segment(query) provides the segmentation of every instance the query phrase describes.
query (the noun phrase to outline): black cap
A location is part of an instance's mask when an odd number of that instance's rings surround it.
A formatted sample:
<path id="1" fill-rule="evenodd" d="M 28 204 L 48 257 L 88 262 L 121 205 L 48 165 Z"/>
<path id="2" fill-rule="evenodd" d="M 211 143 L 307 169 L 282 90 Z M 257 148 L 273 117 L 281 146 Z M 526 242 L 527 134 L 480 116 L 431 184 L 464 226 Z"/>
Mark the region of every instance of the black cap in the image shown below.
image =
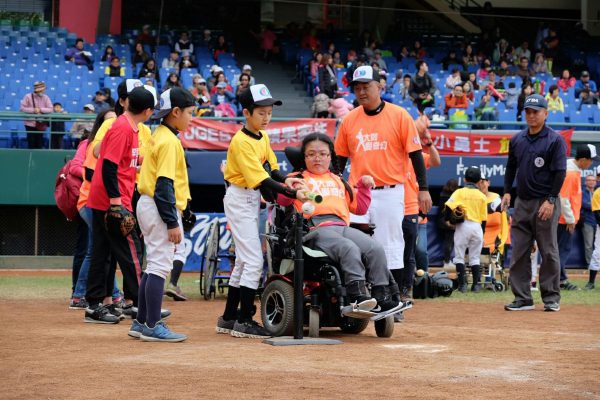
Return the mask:
<path id="1" fill-rule="evenodd" d="M 160 119 L 166 117 L 170 113 L 173 108 L 177 107 L 181 109 L 196 105 L 196 100 L 192 94 L 188 90 L 178 87 L 173 87 L 163 92 L 160 97 L 160 110 L 155 113 L 152 119 Z"/>
<path id="2" fill-rule="evenodd" d="M 480 181 L 482 177 L 482 173 L 479 167 L 470 167 L 466 170 L 465 175 L 465 180 L 471 183 L 476 183 Z"/>
<path id="3" fill-rule="evenodd" d="M 118 96 L 121 99 L 125 99 L 129 96 L 128 95 L 134 88 L 143 86 L 143 83 L 138 79 L 126 79 L 121 82 L 118 86 L 117 90 Z"/>
<path id="4" fill-rule="evenodd" d="M 257 84 L 251 86 L 240 94 L 240 98 L 239 101 L 244 109 L 248 109 L 254 106 L 271 106 L 273 105 L 282 106 L 282 101 L 273 99 L 269 90 L 266 85 L 262 84 Z"/>
<path id="5" fill-rule="evenodd" d="M 596 161 L 600 160 L 600 158 L 597 153 L 596 147 L 594 145 L 588 144 L 586 145 L 581 145 L 577 147 L 575 159 L 582 159 L 580 158 L 590 159 Z"/>
<path id="6" fill-rule="evenodd" d="M 154 109 L 157 102 L 155 92 L 153 93 L 151 89 L 155 89 L 146 85 L 141 87 L 136 87 L 129 93 L 128 97 L 130 106 L 136 109 L 140 110 L 144 110 L 150 108 Z"/>

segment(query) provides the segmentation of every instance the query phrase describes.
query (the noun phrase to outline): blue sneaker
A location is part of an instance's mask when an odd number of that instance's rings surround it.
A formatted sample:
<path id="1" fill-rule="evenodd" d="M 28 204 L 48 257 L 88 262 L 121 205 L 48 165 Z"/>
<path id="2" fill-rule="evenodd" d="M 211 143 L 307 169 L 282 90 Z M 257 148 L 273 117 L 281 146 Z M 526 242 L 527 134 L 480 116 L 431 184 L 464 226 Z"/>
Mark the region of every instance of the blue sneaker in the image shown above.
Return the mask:
<path id="1" fill-rule="evenodd" d="M 186 340 L 188 336 L 181 334 L 171 332 L 167 326 L 163 321 L 159 321 L 154 328 L 149 328 L 145 323 L 140 337 L 141 341 L 171 342 L 180 342 Z"/>
<path id="2" fill-rule="evenodd" d="M 134 319 L 128 333 L 129 336 L 135 338 L 140 338 L 141 335 L 144 327 L 144 324 L 139 323 L 136 318 Z"/>

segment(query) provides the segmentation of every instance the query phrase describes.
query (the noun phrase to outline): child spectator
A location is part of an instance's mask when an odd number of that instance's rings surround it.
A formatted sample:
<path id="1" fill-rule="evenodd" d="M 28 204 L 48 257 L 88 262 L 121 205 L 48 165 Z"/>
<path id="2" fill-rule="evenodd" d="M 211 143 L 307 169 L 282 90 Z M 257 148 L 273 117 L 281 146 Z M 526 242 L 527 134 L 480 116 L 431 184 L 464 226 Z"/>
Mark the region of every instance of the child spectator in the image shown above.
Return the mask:
<path id="1" fill-rule="evenodd" d="M 65 121 L 55 121 L 50 122 L 51 140 L 50 149 L 63 149 L 63 137 L 65 133 Z M 63 108 L 62 104 L 56 101 L 53 105 L 53 112 L 57 114 L 68 114 Z"/>
<path id="2" fill-rule="evenodd" d="M 335 98 L 331 102 L 328 111 L 331 114 L 336 118 L 341 119 L 351 111 L 355 107 L 344 99 L 340 94 L 336 94 Z"/>
<path id="3" fill-rule="evenodd" d="M 194 53 L 194 47 L 193 43 L 189 40 L 189 33 L 186 31 L 182 31 L 179 39 L 175 45 L 174 50 L 179 53 L 183 55 L 182 52 L 187 51 L 190 55 Z"/>
<path id="4" fill-rule="evenodd" d="M 564 112 L 564 104 L 559 94 L 559 89 L 557 85 L 551 85 L 546 96 L 546 99 L 548 103 L 548 111 L 557 111 Z"/>
<path id="5" fill-rule="evenodd" d="M 182 59 L 179 65 L 179 69 L 180 71 L 187 68 L 196 68 L 197 65 L 194 63 L 188 50 L 184 50 L 183 52 L 182 50 Z"/>
<path id="6" fill-rule="evenodd" d="M 120 61 L 118 57 L 114 57 L 110 59 L 110 64 L 106 67 L 104 72 L 105 76 L 116 77 L 124 77 L 125 75 L 125 68 L 121 66 Z"/>
<path id="7" fill-rule="evenodd" d="M 505 92 L 505 96 L 503 101 L 504 101 L 507 109 L 514 109 L 517 107 L 519 95 L 519 91 L 516 87 L 516 86 L 515 82 L 510 82 L 508 86 L 508 88 Z"/>
<path id="8" fill-rule="evenodd" d="M 324 93 L 320 93 L 315 96 L 311 109 L 312 111 L 312 118 L 328 118 L 329 114 L 330 98 Z"/>
<path id="9" fill-rule="evenodd" d="M 114 52 L 114 50 L 112 46 L 108 45 L 105 48 L 103 56 L 101 57 L 101 61 L 105 62 L 109 62 L 113 59 L 111 58 L 118 58 L 118 57 Z"/>
<path id="10" fill-rule="evenodd" d="M 456 87 L 458 85 L 462 83 L 460 71 L 458 68 L 454 68 L 451 72 L 451 73 L 447 78 L 445 82 L 445 87 L 448 89 L 452 89 Z"/>
<path id="11" fill-rule="evenodd" d="M 517 121 L 521 121 L 522 119 L 522 113 L 524 109 L 524 105 L 525 101 L 526 98 L 533 93 L 533 88 L 530 82 L 526 81 L 527 82 L 524 82 L 522 87 L 521 92 L 519 95 L 517 103 Z"/>
<path id="12" fill-rule="evenodd" d="M 493 103 L 492 102 L 493 97 L 489 89 L 482 97 L 479 104 L 475 109 L 475 116 L 477 120 L 482 121 L 498 121 L 498 112 Z M 491 129 L 494 127 L 491 125 L 485 125 L 482 129 Z"/>
<path id="13" fill-rule="evenodd" d="M 211 99 L 211 103 L 213 106 L 217 106 L 223 103 L 234 103 L 235 97 L 232 92 L 227 90 L 227 84 L 224 82 L 220 82 L 215 86 L 216 92 Z"/>

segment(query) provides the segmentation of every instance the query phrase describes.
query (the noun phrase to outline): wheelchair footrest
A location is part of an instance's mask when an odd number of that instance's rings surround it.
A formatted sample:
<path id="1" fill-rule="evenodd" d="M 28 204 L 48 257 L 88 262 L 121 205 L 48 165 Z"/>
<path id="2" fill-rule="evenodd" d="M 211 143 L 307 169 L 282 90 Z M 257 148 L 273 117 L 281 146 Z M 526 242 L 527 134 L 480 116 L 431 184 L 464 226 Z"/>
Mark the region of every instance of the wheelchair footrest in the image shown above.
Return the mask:
<path id="1" fill-rule="evenodd" d="M 351 310 L 343 310 L 346 308 L 351 307 L 353 306 L 346 306 L 341 308 L 341 312 L 342 316 L 359 319 L 369 319 L 377 315 L 377 314 L 370 311 L 365 311 L 354 308 Z"/>

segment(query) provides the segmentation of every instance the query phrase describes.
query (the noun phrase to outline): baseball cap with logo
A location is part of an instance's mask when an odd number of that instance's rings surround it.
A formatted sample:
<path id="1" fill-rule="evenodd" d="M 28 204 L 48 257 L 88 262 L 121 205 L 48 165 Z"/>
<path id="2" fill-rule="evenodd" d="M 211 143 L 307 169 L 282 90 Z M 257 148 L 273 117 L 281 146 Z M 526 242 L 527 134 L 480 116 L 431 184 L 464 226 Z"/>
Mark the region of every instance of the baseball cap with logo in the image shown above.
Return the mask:
<path id="1" fill-rule="evenodd" d="M 120 99 L 124 99 L 128 97 L 128 95 L 134 88 L 143 86 L 143 84 L 141 80 L 137 79 L 126 79 L 119 84 L 117 90 L 118 96 Z"/>
<path id="2" fill-rule="evenodd" d="M 379 73 L 370 66 L 359 66 L 354 72 L 352 78 L 351 84 L 359 82 L 367 83 L 373 81 L 380 82 L 380 77 Z"/>
<path id="3" fill-rule="evenodd" d="M 281 106 L 283 101 L 273 99 L 272 95 L 266 85 L 262 84 L 257 84 L 251 86 L 240 94 L 240 103 L 244 109 L 249 109 L 254 106 L 270 106 L 274 105 Z"/>
<path id="4" fill-rule="evenodd" d="M 227 88 L 227 83 L 223 82 L 219 82 L 216 86 L 218 88 L 223 88 L 223 89 Z"/>
<path id="5" fill-rule="evenodd" d="M 547 109 L 548 107 L 546 99 L 542 96 L 538 94 L 534 94 L 529 96 L 525 99 L 524 108 L 524 109 L 528 109 L 528 108 L 536 110 Z"/>
<path id="6" fill-rule="evenodd" d="M 470 167 L 466 170 L 465 175 L 465 180 L 471 183 L 475 183 L 479 182 L 482 178 L 482 173 L 479 167 Z"/>
<path id="7" fill-rule="evenodd" d="M 89 110 L 93 112 L 95 111 L 95 108 L 93 104 L 85 104 L 83 107 L 84 110 Z"/>
<path id="8" fill-rule="evenodd" d="M 248 64 L 246 64 L 242 67 L 242 71 L 244 71 L 248 70 L 252 71 L 252 67 Z"/>
<path id="9" fill-rule="evenodd" d="M 588 145 L 581 145 L 577 147 L 575 159 L 579 159 L 583 158 L 590 159 L 597 161 L 599 161 L 600 159 L 600 155 L 599 157 L 595 146 L 591 144 L 586 144 Z"/>
<path id="10" fill-rule="evenodd" d="M 155 113 L 152 119 L 160 119 L 166 117 L 172 110 L 172 109 L 177 107 L 181 109 L 196 105 L 196 101 L 193 95 L 188 91 L 182 88 L 174 87 L 163 92 L 160 97 L 160 110 Z"/>
<path id="11" fill-rule="evenodd" d="M 154 109 L 157 103 L 157 95 L 156 90 L 153 86 L 143 85 L 134 88 L 128 95 L 129 102 L 130 106 L 136 109 L 141 110 L 145 110 L 149 108 Z"/>

